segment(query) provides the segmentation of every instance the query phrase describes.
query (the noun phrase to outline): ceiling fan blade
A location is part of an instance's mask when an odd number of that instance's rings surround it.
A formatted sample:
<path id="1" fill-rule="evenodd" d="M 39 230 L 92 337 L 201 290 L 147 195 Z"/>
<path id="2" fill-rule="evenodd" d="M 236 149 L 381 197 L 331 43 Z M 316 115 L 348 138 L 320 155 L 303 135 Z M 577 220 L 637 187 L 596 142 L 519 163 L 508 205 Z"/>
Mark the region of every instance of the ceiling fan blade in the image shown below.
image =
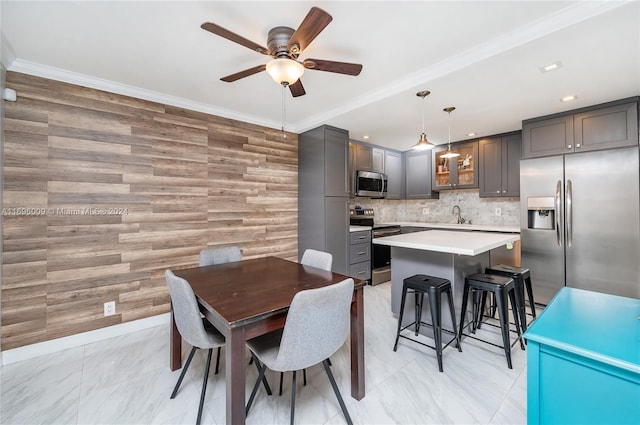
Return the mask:
<path id="1" fill-rule="evenodd" d="M 293 97 L 298 97 L 306 94 L 306 93 L 300 79 L 299 79 L 293 84 L 289 85 L 289 88 Z"/>
<path id="2" fill-rule="evenodd" d="M 270 55 L 270 51 L 266 48 L 245 38 L 226 29 L 216 24 L 210 22 L 206 22 L 201 25 L 201 28 L 214 34 L 246 47 L 259 53 L 267 55 Z"/>
<path id="3" fill-rule="evenodd" d="M 233 82 L 246 77 L 257 73 L 265 70 L 267 65 L 263 64 L 239 72 L 234 74 L 229 75 L 221 78 L 222 81 L 229 82 Z"/>
<path id="4" fill-rule="evenodd" d="M 308 69 L 330 72 L 343 74 L 355 76 L 359 75 L 362 69 L 362 65 L 360 64 L 341 62 L 332 61 L 316 59 L 305 59 L 303 63 L 304 67 Z"/>
<path id="5" fill-rule="evenodd" d="M 287 47 L 291 51 L 294 45 L 298 46 L 297 54 L 303 51 L 316 37 L 332 20 L 332 16 L 323 10 L 317 7 L 312 7 L 300 25 L 291 37 Z"/>

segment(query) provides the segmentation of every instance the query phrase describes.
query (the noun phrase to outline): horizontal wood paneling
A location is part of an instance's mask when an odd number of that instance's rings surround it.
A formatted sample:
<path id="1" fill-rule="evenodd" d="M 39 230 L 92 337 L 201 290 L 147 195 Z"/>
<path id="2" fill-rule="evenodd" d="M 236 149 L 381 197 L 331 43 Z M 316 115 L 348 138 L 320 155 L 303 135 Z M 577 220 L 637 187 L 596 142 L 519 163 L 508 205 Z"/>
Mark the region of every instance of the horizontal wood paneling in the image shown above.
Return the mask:
<path id="1" fill-rule="evenodd" d="M 2 301 L 2 350 L 8 349 L 168 312 L 169 300 L 163 270 L 197 266 L 199 251 L 208 246 L 239 245 L 245 258 L 273 255 L 293 260 L 297 259 L 297 135 L 289 134 L 284 139 L 279 131 L 198 112 L 18 73 L 7 72 L 7 86 L 18 91 L 18 102 L 5 102 L 4 155 Z M 115 300 L 117 315 L 103 318 L 103 302 Z M 14 208 L 38 208 L 38 214 L 15 214 Z"/>

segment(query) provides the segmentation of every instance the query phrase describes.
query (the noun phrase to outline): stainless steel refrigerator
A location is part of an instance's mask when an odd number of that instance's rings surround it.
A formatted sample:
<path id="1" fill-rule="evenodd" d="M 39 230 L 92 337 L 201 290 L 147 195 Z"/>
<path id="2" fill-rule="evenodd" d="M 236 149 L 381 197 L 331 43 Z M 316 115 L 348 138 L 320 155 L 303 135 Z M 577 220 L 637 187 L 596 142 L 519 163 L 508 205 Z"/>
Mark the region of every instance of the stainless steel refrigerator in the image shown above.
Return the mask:
<path id="1" fill-rule="evenodd" d="M 566 286 L 640 299 L 640 179 L 638 147 L 611 150 L 579 153 L 550 157 L 521 160 L 521 234 L 522 266 L 530 269 L 536 303 L 547 304 L 559 289 Z"/>

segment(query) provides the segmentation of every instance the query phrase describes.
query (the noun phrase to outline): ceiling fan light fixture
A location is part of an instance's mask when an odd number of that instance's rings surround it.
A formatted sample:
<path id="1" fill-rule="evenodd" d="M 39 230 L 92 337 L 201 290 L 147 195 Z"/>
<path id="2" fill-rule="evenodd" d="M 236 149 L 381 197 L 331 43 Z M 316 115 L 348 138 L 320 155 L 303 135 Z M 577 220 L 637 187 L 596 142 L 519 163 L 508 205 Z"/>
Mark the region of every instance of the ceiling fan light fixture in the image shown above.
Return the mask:
<path id="1" fill-rule="evenodd" d="M 278 58 L 269 62 L 266 66 L 266 71 L 276 83 L 287 86 L 295 83 L 304 73 L 304 66 L 300 63 L 294 60 L 287 58 Z"/>

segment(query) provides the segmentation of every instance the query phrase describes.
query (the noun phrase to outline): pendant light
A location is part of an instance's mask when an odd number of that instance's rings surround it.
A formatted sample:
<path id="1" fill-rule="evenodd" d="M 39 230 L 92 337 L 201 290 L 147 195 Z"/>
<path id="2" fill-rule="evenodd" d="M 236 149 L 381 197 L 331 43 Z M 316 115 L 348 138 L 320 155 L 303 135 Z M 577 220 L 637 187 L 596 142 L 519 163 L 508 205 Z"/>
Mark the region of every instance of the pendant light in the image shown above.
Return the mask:
<path id="1" fill-rule="evenodd" d="M 422 111 L 422 133 L 420 134 L 420 138 L 417 144 L 412 147 L 412 149 L 417 150 L 425 150 L 432 149 L 435 145 L 428 141 L 425 131 L 425 126 L 424 115 L 425 117 L 424 108 L 424 101 L 425 97 L 431 93 L 427 90 L 416 93 L 417 96 L 422 98 L 422 102 L 423 106 Z"/>
<path id="2" fill-rule="evenodd" d="M 447 112 L 449 116 L 449 123 L 448 142 L 448 146 L 446 152 L 440 155 L 440 158 L 454 158 L 459 156 L 460 154 L 456 151 L 452 149 L 451 144 L 451 112 L 456 109 L 454 108 L 456 107 L 448 107 L 443 109 L 443 111 Z"/>

